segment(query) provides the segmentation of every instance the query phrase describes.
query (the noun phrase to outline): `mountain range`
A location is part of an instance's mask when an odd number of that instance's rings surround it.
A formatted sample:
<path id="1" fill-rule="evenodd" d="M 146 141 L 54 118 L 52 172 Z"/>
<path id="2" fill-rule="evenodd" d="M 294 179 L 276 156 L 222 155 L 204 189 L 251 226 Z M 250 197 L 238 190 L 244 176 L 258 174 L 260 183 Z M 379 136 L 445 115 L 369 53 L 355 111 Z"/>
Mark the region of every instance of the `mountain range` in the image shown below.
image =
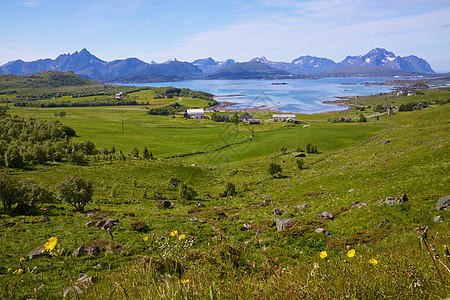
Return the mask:
<path id="1" fill-rule="evenodd" d="M 154 62 L 148 63 L 136 58 L 130 58 L 108 62 L 100 59 L 92 54 L 86 49 L 69 54 L 61 54 L 55 59 L 44 59 L 28 62 L 21 60 L 12 61 L 0 66 L 0 74 L 27 75 L 49 70 L 64 71 L 71 71 L 87 79 L 105 82 L 120 82 L 124 83 L 172 81 L 200 79 L 276 79 L 333 76 L 383 76 L 429 74 L 435 73 L 424 59 L 412 55 L 404 57 L 397 56 L 393 53 L 381 48 L 375 48 L 366 54 L 357 56 L 348 56 L 342 61 L 337 63 L 330 59 L 311 56 L 301 56 L 290 62 L 280 62 L 270 61 L 263 57 L 258 57 L 246 62 L 238 62 L 232 59 L 217 61 L 210 57 L 203 59 L 198 59 L 192 62 L 182 62 L 175 59 L 159 64 Z"/>

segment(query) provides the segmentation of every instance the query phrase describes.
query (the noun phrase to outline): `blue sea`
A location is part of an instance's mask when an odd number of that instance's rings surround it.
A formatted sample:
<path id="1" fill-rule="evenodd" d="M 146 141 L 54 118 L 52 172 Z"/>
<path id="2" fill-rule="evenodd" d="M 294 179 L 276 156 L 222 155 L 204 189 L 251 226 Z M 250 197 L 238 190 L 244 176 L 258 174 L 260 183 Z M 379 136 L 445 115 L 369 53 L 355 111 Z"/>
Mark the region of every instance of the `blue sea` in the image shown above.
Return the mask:
<path id="1" fill-rule="evenodd" d="M 247 108 L 254 107 L 269 108 L 285 112 L 302 113 L 310 114 L 330 111 L 343 110 L 347 109 L 346 107 L 326 104 L 322 101 L 336 100 L 340 97 L 355 96 L 364 96 L 387 92 L 391 90 L 393 86 L 381 85 L 363 85 L 362 82 L 383 82 L 388 78 L 321 78 L 319 79 L 263 80 L 197 80 L 173 82 L 132 84 L 135 86 L 145 86 L 164 87 L 171 86 L 179 88 L 186 88 L 208 92 L 218 96 L 226 96 L 217 98 L 218 101 L 224 101 L 238 103 L 229 108 Z M 282 82 L 287 84 L 278 85 L 274 85 L 275 82 L 279 83 Z M 230 95 L 241 95 L 239 96 L 228 96 Z"/>

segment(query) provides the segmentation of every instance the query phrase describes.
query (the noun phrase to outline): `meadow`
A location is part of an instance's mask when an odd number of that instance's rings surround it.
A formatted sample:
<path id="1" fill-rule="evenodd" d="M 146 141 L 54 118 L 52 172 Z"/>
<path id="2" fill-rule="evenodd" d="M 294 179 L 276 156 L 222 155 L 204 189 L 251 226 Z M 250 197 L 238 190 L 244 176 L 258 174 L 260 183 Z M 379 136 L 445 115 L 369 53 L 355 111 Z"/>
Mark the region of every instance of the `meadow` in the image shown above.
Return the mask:
<path id="1" fill-rule="evenodd" d="M 61 202 L 43 203 L 38 213 L 29 216 L 1 214 L 0 271 L 0 297 L 16 299 L 49 299 L 62 297 L 107 299 L 228 299 L 232 298 L 291 299 L 376 299 L 381 298 L 438 299 L 450 296 L 448 210 L 436 211 L 437 199 L 449 194 L 449 104 L 430 106 L 426 109 L 368 118 L 368 122 L 335 123 L 325 122 L 329 118 L 343 113 L 299 116 L 300 124 L 274 123 L 250 126 L 242 123 L 216 123 L 210 120 L 186 120 L 180 117 L 146 115 L 144 106 L 69 108 L 45 108 L 11 107 L 7 113 L 26 118 L 57 120 L 76 130 L 75 141 L 91 140 L 98 149 L 114 149 L 126 156 L 126 160 L 106 160 L 97 155 L 91 156 L 87 165 L 77 165 L 61 162 L 33 166 L 27 169 L 3 169 L 19 179 L 32 179 L 52 189 L 69 175 L 75 173 L 92 180 L 95 191 L 92 200 L 81 213 Z M 47 242 L 50 237 L 58 238 L 53 254 L 37 259 L 28 259 L 27 252 Z M 84 225 L 104 218 L 118 218 L 120 222 L 109 230 L 102 230 Z M 73 257 L 72 251 L 83 245 L 100 247 L 100 255 Z M 194 189 L 197 194 L 193 199 L 182 199 L 174 178 Z M 408 201 L 391 206 L 381 203 L 386 197 L 407 194 Z M 293 154 L 304 152 L 308 143 L 317 147 L 319 153 L 296 159 Z M 287 228 L 278 231 L 276 218 L 294 220 Z M 270 163 L 277 163 L 283 170 L 276 177 L 268 173 Z M 326 221 L 316 216 L 324 211 L 331 212 L 335 218 Z M 170 208 L 163 209 L 156 203 L 163 198 L 171 202 Z M 154 159 L 142 159 L 144 146 L 152 152 Z M 235 187 L 236 194 L 224 195 L 229 182 Z M 137 147 L 142 155 L 137 159 L 128 154 Z M 65 117 L 55 117 L 55 112 L 66 112 Z M 191 97 L 190 107 L 195 107 L 197 99 Z M 360 115 L 361 111 L 353 109 L 348 114 Z M 138 92 L 144 102 L 147 92 Z M 46 215 L 50 222 L 39 221 Z M 300 159 L 303 163 L 302 169 L 297 166 Z M 363 114 L 373 114 L 368 108 Z M 442 222 L 433 221 L 438 215 Z"/>

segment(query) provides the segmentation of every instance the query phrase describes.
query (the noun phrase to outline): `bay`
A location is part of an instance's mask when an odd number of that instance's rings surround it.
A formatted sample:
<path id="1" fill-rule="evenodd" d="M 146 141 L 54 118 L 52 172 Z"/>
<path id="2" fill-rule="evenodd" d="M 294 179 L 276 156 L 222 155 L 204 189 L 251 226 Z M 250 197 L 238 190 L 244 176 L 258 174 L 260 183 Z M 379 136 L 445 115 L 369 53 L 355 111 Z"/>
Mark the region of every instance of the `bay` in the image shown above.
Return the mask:
<path id="1" fill-rule="evenodd" d="M 363 82 L 383 82 L 388 78 L 365 78 L 357 77 L 355 78 L 339 78 L 301 79 L 281 80 L 283 81 L 271 80 L 198 80 L 171 82 L 131 84 L 129 85 L 140 86 L 167 87 L 187 88 L 211 93 L 218 97 L 217 101 L 227 101 L 239 104 L 228 107 L 239 109 L 252 108 L 257 107 L 274 109 L 284 112 L 303 113 L 310 114 L 331 111 L 345 110 L 348 107 L 326 104 L 322 101 L 330 101 L 338 99 L 338 97 L 363 96 L 387 92 L 391 90 L 393 86 L 381 85 L 364 85 Z"/>

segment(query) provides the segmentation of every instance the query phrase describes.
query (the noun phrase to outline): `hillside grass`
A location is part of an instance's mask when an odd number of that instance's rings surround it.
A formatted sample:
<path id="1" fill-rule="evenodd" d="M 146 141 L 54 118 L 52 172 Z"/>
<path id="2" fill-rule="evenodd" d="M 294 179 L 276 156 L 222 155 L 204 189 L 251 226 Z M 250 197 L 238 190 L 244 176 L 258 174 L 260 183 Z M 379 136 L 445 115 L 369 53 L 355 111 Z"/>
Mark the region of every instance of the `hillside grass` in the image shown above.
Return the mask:
<path id="1" fill-rule="evenodd" d="M 411 112 L 404 112 L 363 123 L 332 123 L 311 121 L 309 127 L 276 123 L 253 126 L 253 139 L 250 126 L 146 115 L 144 110 L 99 108 L 70 108 L 60 121 L 76 130 L 78 140 L 91 140 L 100 148 L 113 146 L 127 154 L 132 147 L 147 148 L 155 154 L 156 160 L 92 161 L 88 166 L 76 166 L 63 163 L 36 167 L 28 171 L 11 170 L 17 178 L 30 178 L 51 188 L 70 174 L 76 173 L 94 181 L 95 194 L 85 213 L 75 212 L 61 203 L 47 203 L 42 214 L 51 218 L 49 223 L 37 222 L 42 216 L 1 216 L 2 238 L 0 252 L 1 296 L 7 298 L 59 298 L 72 278 L 86 272 L 97 281 L 82 294 L 88 298 L 202 298 L 218 299 L 241 298 L 313 298 L 317 299 L 356 298 L 366 299 L 385 298 L 431 299 L 448 297 L 450 292 L 450 274 L 438 261 L 436 268 L 425 244 L 418 242 L 416 228 L 429 226 L 428 241 L 448 266 L 448 260 L 442 246 L 449 245 L 448 226 L 449 211 L 436 211 L 436 201 L 449 193 L 449 104 Z M 58 236 L 58 244 L 70 253 L 82 244 L 97 239 L 113 240 L 123 246 L 120 251 L 72 260 L 67 256 L 61 257 L 69 262 L 70 268 L 55 256 L 22 262 L 26 271 L 20 276 L 7 270 L 19 268 L 19 259 L 51 237 Z M 165 258 L 154 242 L 163 237 L 175 245 L 177 241 L 168 235 L 174 230 L 195 241 L 190 251 L 181 251 Z M 110 232 L 83 226 L 94 218 L 86 216 L 91 211 L 98 217 L 117 217 L 121 222 Z M 192 201 L 179 200 L 178 191 L 167 184 L 173 176 L 193 187 L 200 194 Z M 9 112 L 24 117 L 54 119 L 55 109 L 12 108 Z M 305 169 L 298 170 L 294 156 L 298 147 L 305 148 L 307 142 L 317 146 L 320 154 L 306 154 Z M 408 196 L 408 202 L 391 206 L 377 204 L 381 199 L 402 193 Z M 294 226 L 282 231 L 275 230 L 275 217 L 294 219 Z M 174 202 L 173 208 L 165 210 L 157 208 L 154 192 Z M 283 169 L 279 178 L 274 178 L 266 171 L 271 161 L 280 164 Z M 228 181 L 236 185 L 237 195 L 225 197 L 219 196 Z M 130 231 L 130 225 L 139 219 L 148 226 L 141 232 Z M 332 212 L 336 219 L 323 221 L 315 217 L 324 210 Z M 357 256 L 347 258 L 347 245 L 356 250 Z M 311 207 L 301 212 L 293 208 L 307 202 Z M 332 234 L 328 236 L 313 232 L 319 226 Z M 354 202 L 365 202 L 367 206 L 351 208 Z M 318 252 L 327 250 L 328 259 L 321 259 Z M 432 222 L 438 214 L 444 219 L 442 223 Z M 282 210 L 282 217 L 273 213 L 274 207 Z M 121 134 L 121 120 L 124 120 L 125 133 Z M 244 223 L 251 225 L 251 230 L 243 230 Z M 369 263 L 371 258 L 377 258 L 376 266 Z M 281 147 L 287 148 L 286 154 L 281 153 Z M 387 225 L 378 227 L 382 220 Z"/>

